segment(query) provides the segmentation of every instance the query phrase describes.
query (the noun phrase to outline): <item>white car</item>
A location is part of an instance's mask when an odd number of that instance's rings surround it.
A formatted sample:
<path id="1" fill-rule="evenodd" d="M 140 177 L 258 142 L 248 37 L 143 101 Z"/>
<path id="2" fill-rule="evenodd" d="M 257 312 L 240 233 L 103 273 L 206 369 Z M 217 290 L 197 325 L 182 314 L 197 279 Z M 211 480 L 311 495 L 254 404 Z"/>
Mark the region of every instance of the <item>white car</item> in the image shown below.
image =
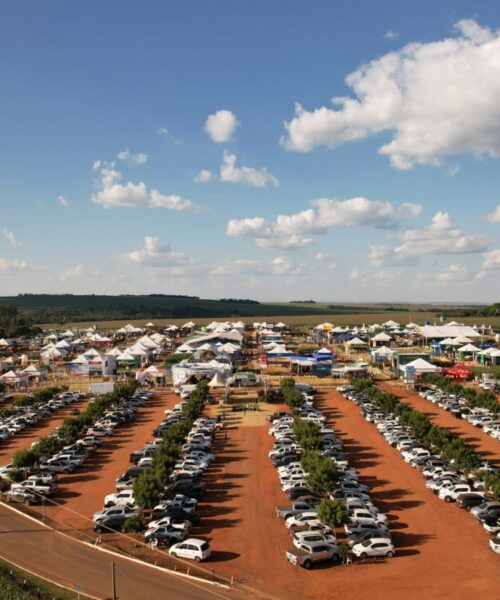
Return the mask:
<path id="1" fill-rule="evenodd" d="M 297 549 L 301 549 L 302 544 L 313 543 L 318 542 L 330 545 L 337 545 L 337 541 L 335 535 L 331 532 L 326 531 L 323 533 L 321 532 L 308 530 L 294 533 L 293 538 L 293 544 Z"/>
<path id="2" fill-rule="evenodd" d="M 133 490 L 127 489 L 116 493 L 110 494 L 105 497 L 104 504 L 106 508 L 112 506 L 128 506 L 132 507 L 136 505 L 135 504 L 133 493 Z"/>
<path id="3" fill-rule="evenodd" d="M 360 558 L 375 557 L 379 556 L 392 557 L 395 553 L 394 545 L 386 539 L 382 538 L 371 538 L 353 546 L 352 551 L 354 555 Z"/>
<path id="4" fill-rule="evenodd" d="M 461 494 L 465 493 L 469 493 L 473 491 L 468 484 L 458 484 L 451 487 L 444 487 L 440 489 L 438 493 L 439 497 L 447 502 L 451 502 L 456 501 L 457 497 Z"/>
<path id="5" fill-rule="evenodd" d="M 297 515 L 293 515 L 287 518 L 285 522 L 287 528 L 290 528 L 294 526 L 306 525 L 310 522 L 318 520 L 318 511 L 305 511 Z"/>
<path id="6" fill-rule="evenodd" d="M 172 545 L 169 550 L 170 555 L 175 558 L 177 557 L 195 560 L 197 562 L 208 559 L 211 553 L 209 545 L 205 540 L 194 538 L 188 538 L 182 542 Z"/>

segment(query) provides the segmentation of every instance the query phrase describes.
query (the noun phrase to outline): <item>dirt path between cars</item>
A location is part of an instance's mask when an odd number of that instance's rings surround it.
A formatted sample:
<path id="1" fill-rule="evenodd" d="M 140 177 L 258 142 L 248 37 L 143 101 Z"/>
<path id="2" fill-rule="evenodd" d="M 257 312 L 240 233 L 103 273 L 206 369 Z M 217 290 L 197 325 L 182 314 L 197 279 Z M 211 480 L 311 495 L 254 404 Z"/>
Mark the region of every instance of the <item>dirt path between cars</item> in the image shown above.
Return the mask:
<path id="1" fill-rule="evenodd" d="M 136 420 L 119 426 L 113 436 L 100 438 L 104 441 L 95 454 L 71 474 L 59 476 L 59 489 L 54 499 L 59 505 L 55 506 L 48 504 L 45 508 L 45 515 L 56 521 L 77 529 L 91 529 L 92 525 L 91 519 L 94 512 L 102 509 L 105 496 L 116 491 L 114 480 L 130 467 L 129 456 L 133 451 L 142 447 L 144 443 L 152 439 L 151 431 L 161 422 L 165 409 L 174 405 L 178 398 L 161 390 L 144 406 L 139 408 Z M 43 508 L 37 507 L 37 511 L 41 513 Z"/>
<path id="2" fill-rule="evenodd" d="M 70 412 L 73 408 L 77 408 L 81 411 L 85 408 L 88 401 L 87 399 L 83 399 L 61 408 L 51 413 L 34 426 L 25 429 L 11 437 L 10 439 L 1 443 L 0 450 L 0 465 L 6 464 L 11 460 L 15 453 L 21 450 L 30 448 L 31 444 L 37 441 L 42 437 L 47 437 L 53 429 L 60 426 L 65 419 L 71 416 Z"/>
<path id="3" fill-rule="evenodd" d="M 210 541 L 214 556 L 206 566 L 213 567 L 218 574 L 230 577 L 278 597 L 326 600 L 349 597 L 364 600 L 383 597 L 387 600 L 419 600 L 424 596 L 429 600 L 439 599 L 470 600 L 471 595 L 480 593 L 482 600 L 494 600 L 500 583 L 500 559 L 488 548 L 488 537 L 471 516 L 441 501 L 425 487 L 423 477 L 404 462 L 398 451 L 388 446 L 375 427 L 364 420 L 356 406 L 334 391 L 320 394 L 318 404 L 343 440 L 350 463 L 360 474 L 362 481 L 370 485 L 373 500 L 380 510 L 388 514 L 397 550 L 396 558 L 377 564 L 358 564 L 337 567 L 326 565 L 307 571 L 288 564 L 283 555 L 292 545 L 285 523 L 275 516 L 276 505 L 289 504 L 268 455 L 273 443 L 267 425 L 250 426 L 242 415 L 230 415 L 228 439 L 224 442 L 224 432 L 218 433 L 214 445 L 217 460 L 205 477 L 207 491 L 200 507 L 202 514 L 201 525 L 192 531 Z M 284 408 L 275 404 L 276 411 Z"/>
<path id="4" fill-rule="evenodd" d="M 454 415 L 424 399 L 417 393 L 413 391 L 404 389 L 400 386 L 393 383 L 386 383 L 379 385 L 384 391 L 395 394 L 400 400 L 410 405 L 415 409 L 425 414 L 437 425 L 448 429 L 459 436 L 466 442 L 483 458 L 489 461 L 493 464 L 500 465 L 500 442 L 469 423 L 465 420 L 456 418 Z"/>

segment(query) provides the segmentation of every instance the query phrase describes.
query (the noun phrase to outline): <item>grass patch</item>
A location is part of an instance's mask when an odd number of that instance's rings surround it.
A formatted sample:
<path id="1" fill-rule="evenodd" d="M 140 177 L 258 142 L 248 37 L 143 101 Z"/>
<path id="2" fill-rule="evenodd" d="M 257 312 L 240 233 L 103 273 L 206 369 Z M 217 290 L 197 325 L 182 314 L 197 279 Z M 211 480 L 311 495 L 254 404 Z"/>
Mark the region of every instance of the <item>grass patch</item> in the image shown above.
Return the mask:
<path id="1" fill-rule="evenodd" d="M 29 573 L 0 558 L 0 596 L 1 600 L 74 600 L 78 598 L 77 591 L 73 592 Z M 80 593 L 80 599 L 88 598 L 84 594 Z"/>

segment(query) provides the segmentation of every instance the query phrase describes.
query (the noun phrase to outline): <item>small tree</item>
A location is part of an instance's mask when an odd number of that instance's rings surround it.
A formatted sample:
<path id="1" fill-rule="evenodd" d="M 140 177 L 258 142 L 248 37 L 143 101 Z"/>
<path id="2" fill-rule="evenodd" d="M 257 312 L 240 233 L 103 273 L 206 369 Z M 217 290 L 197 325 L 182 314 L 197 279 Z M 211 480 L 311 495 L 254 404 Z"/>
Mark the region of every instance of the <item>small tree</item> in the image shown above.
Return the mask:
<path id="1" fill-rule="evenodd" d="M 349 512 L 345 501 L 341 500 L 322 499 L 318 508 L 318 515 L 321 522 L 333 528 L 344 525 L 349 519 Z"/>
<path id="2" fill-rule="evenodd" d="M 152 508 L 157 502 L 163 490 L 163 486 L 155 473 L 152 469 L 148 469 L 138 477 L 134 483 L 133 489 L 133 493 L 136 504 L 144 508 Z"/>
<path id="3" fill-rule="evenodd" d="M 18 469 L 25 468 L 29 468 L 35 465 L 38 459 L 38 454 L 32 450 L 25 449 L 19 451 L 14 454 L 13 461 L 13 466 Z"/>
<path id="4" fill-rule="evenodd" d="M 324 496 L 331 492 L 332 492 L 340 478 L 340 475 L 334 463 L 329 458 L 319 455 L 307 461 L 308 465 L 308 474 L 306 477 L 306 485 L 313 493 Z"/>

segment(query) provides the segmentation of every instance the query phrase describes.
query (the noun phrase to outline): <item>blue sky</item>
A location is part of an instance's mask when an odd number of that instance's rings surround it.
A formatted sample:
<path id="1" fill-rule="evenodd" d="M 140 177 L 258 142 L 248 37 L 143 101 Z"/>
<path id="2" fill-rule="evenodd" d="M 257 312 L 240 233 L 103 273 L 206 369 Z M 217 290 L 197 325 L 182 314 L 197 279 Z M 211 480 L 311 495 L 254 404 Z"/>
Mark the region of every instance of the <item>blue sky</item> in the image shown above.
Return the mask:
<path id="1" fill-rule="evenodd" d="M 0 116 L 0 292 L 186 293 L 209 297 L 237 296 L 268 300 L 312 298 L 335 301 L 498 301 L 500 258 L 500 104 L 500 9 L 491 2 L 354 2 L 200 1 L 168 2 L 92 1 L 20 1 L 3 3 L 0 24 Z"/>

